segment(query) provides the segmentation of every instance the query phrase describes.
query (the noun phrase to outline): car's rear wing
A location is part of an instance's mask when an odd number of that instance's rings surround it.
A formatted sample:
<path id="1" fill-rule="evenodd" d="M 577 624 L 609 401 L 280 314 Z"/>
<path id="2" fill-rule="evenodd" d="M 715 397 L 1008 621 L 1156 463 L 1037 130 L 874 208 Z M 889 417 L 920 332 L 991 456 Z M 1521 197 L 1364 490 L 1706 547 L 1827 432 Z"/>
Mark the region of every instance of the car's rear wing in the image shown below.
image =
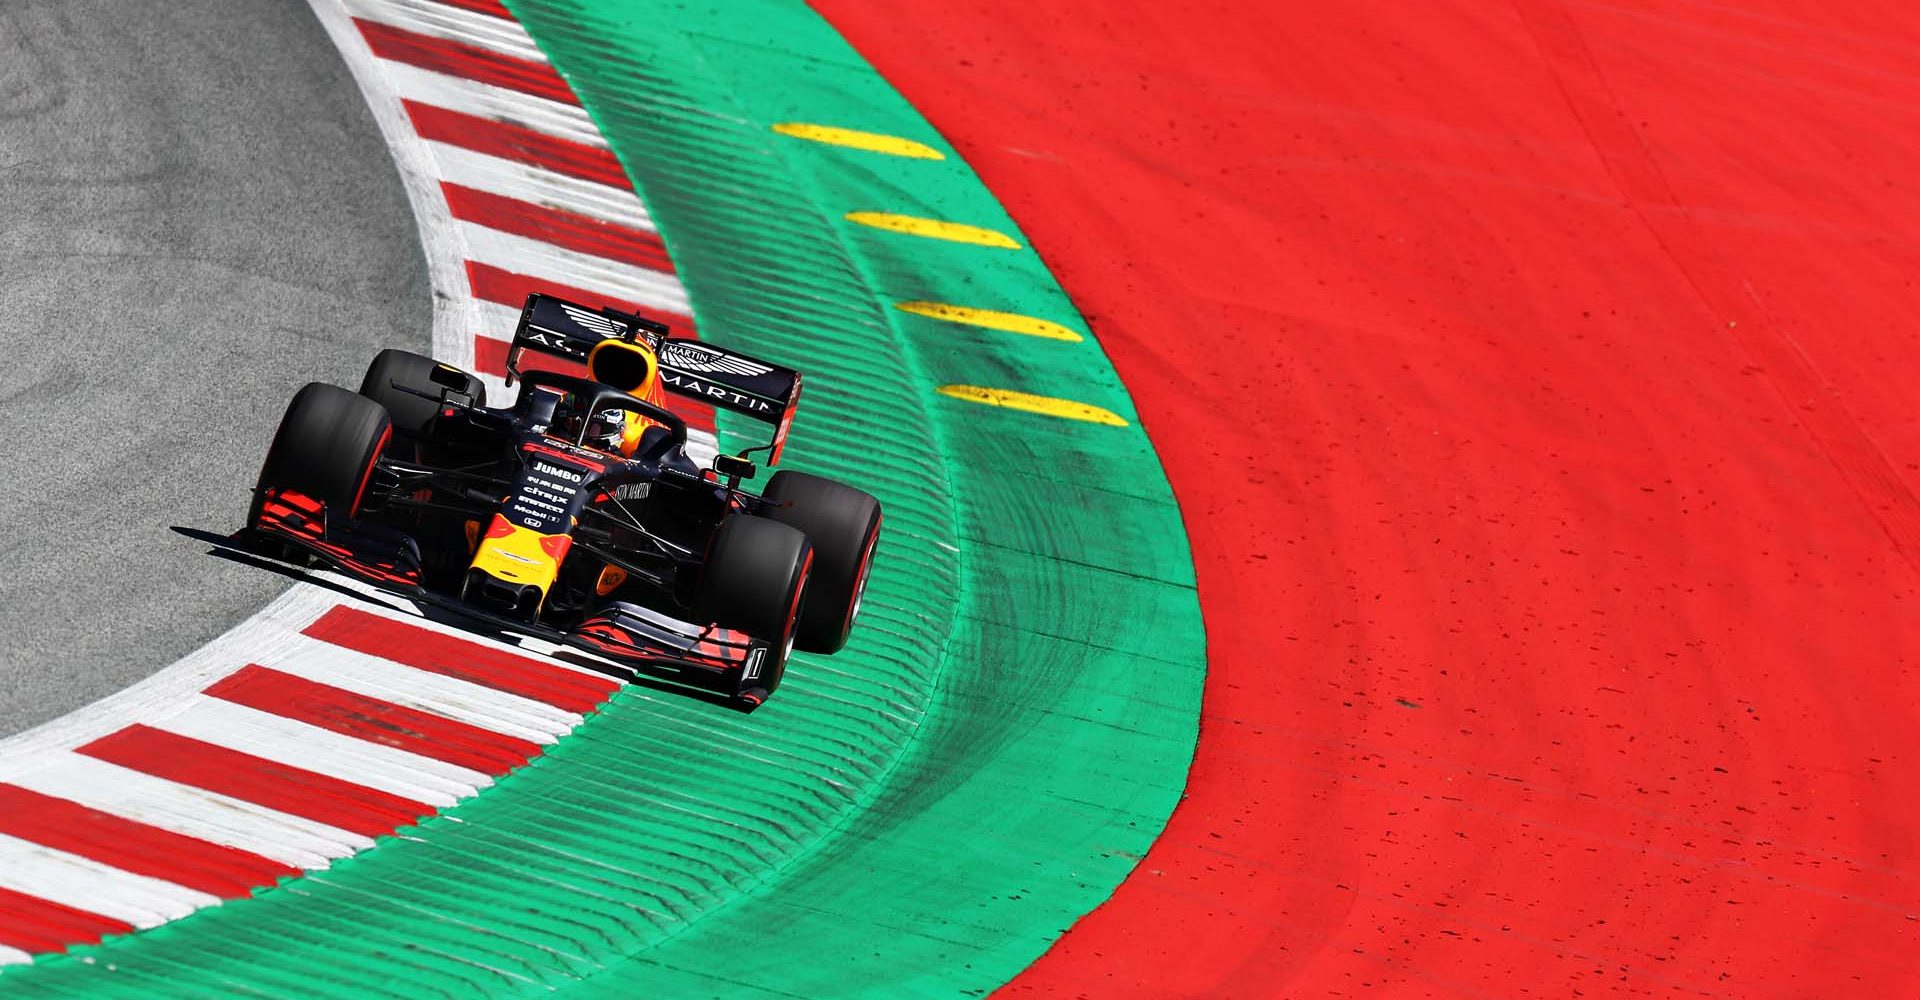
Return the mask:
<path id="1" fill-rule="evenodd" d="M 532 350 L 585 366 L 592 348 L 603 340 L 614 339 L 646 344 L 656 352 L 660 382 L 664 390 L 772 424 L 776 429 L 767 465 L 777 464 L 799 397 L 802 378 L 800 372 L 690 338 L 670 337 L 667 324 L 611 308 L 591 309 L 535 292 L 527 297 L 507 358 L 508 383 L 519 376 L 519 362 L 525 351 Z"/>
<path id="2" fill-rule="evenodd" d="M 509 378 L 518 377 L 520 360 L 524 351 L 532 350 L 570 361 L 583 367 L 592 348 L 605 339 L 643 340 L 655 349 L 669 334 L 666 324 L 609 308 L 594 310 L 535 292 L 527 297 L 506 359 Z"/>

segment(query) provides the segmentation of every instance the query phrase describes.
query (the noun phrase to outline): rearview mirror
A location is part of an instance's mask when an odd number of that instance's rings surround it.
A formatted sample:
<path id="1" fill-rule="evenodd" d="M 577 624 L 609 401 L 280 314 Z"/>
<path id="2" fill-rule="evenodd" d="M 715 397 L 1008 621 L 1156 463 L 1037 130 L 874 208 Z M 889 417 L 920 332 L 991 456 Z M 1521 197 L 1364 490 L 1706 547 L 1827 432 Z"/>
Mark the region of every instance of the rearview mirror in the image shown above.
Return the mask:
<path id="1" fill-rule="evenodd" d="M 430 374 L 430 379 L 434 384 L 447 388 L 464 392 L 467 387 L 467 376 L 459 370 L 449 366 L 436 364 Z"/>
<path id="2" fill-rule="evenodd" d="M 714 469 L 718 474 L 731 480 L 750 478 L 756 473 L 756 467 L 753 462 L 739 456 L 721 455 L 714 459 Z"/>

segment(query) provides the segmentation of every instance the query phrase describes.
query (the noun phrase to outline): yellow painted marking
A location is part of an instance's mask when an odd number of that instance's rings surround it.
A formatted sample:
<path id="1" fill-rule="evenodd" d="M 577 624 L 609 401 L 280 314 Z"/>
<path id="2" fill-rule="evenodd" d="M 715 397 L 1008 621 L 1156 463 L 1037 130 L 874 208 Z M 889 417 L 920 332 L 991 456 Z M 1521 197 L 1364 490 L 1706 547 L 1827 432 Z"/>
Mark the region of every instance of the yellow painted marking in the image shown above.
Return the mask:
<path id="1" fill-rule="evenodd" d="M 966 385 L 944 385 L 937 390 L 944 395 L 973 402 L 1027 411 L 1056 417 L 1098 423 L 1111 426 L 1127 426 L 1128 422 L 1111 411 L 1085 403 L 1009 390 Z"/>
<path id="2" fill-rule="evenodd" d="M 927 301 L 896 302 L 895 307 L 902 311 L 945 321 L 1055 340 L 1078 342 L 1084 339 L 1081 334 L 1058 323 L 1019 314 Z"/>
<path id="3" fill-rule="evenodd" d="M 940 151 L 917 141 L 883 134 L 838 127 L 798 122 L 772 124 L 771 129 L 780 134 L 807 140 L 896 156 L 934 160 L 946 159 Z"/>
<path id="4" fill-rule="evenodd" d="M 924 237 L 1009 249 L 1020 249 L 1020 244 L 1003 234 L 991 229 L 963 224 L 889 213 L 849 212 L 844 218 L 856 223 L 889 231 Z"/>

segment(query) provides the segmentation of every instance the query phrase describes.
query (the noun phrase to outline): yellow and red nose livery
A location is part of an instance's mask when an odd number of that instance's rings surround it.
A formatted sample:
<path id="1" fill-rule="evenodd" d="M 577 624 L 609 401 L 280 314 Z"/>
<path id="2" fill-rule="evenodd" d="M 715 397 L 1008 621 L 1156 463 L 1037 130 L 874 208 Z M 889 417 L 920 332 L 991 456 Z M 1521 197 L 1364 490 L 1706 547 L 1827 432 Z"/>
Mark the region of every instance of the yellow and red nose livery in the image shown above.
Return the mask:
<path id="1" fill-rule="evenodd" d="M 562 534 L 546 534 L 515 524 L 502 515 L 496 513 L 480 541 L 470 567 L 512 584 L 537 587 L 541 595 L 541 604 L 556 579 L 561 565 L 572 543 L 571 536 Z"/>

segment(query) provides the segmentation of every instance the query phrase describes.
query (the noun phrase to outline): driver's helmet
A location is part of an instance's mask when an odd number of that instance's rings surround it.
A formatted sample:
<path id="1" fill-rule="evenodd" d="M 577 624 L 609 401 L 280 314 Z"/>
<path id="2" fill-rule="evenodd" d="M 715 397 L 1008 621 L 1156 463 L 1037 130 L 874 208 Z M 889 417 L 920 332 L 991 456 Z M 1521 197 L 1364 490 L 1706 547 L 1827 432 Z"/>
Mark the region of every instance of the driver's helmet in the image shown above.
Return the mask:
<path id="1" fill-rule="evenodd" d="M 583 433 L 582 414 L 566 406 L 557 416 L 554 426 L 559 435 L 571 440 L 576 439 L 586 446 L 614 453 L 625 453 L 624 443 L 628 434 L 629 412 L 621 408 L 611 407 L 585 415 Z"/>
<path id="2" fill-rule="evenodd" d="M 617 407 L 603 409 L 589 416 L 583 441 L 586 445 L 610 452 L 621 452 L 627 427 L 628 411 Z"/>

